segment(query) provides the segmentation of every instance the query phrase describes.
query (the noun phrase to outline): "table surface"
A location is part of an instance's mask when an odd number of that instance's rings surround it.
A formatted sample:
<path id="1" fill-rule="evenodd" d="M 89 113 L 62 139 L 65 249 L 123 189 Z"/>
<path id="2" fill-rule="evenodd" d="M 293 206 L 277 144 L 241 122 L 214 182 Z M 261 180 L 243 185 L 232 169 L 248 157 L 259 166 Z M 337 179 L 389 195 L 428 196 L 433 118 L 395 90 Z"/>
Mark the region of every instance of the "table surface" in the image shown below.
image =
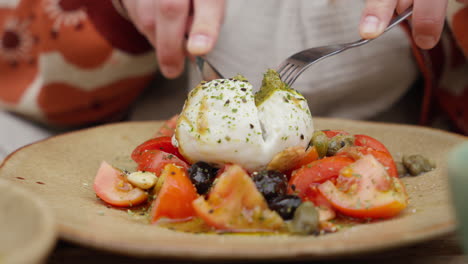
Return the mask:
<path id="1" fill-rule="evenodd" d="M 449 264 L 468 263 L 468 259 L 463 254 L 461 247 L 455 234 L 450 234 L 432 240 L 416 244 L 411 246 L 384 251 L 376 253 L 358 255 L 346 258 L 326 261 L 328 263 L 358 263 L 362 264 L 371 263 L 373 264 L 378 263 L 414 263 L 437 264 Z M 63 241 L 59 241 L 55 248 L 49 257 L 47 263 L 59 264 L 64 263 L 70 264 L 79 263 L 93 264 L 114 263 L 136 263 L 140 264 L 153 263 L 191 263 L 192 261 L 186 260 L 148 259 L 141 259 L 125 256 L 84 247 Z M 297 263 L 306 263 L 306 261 L 300 261 Z"/>

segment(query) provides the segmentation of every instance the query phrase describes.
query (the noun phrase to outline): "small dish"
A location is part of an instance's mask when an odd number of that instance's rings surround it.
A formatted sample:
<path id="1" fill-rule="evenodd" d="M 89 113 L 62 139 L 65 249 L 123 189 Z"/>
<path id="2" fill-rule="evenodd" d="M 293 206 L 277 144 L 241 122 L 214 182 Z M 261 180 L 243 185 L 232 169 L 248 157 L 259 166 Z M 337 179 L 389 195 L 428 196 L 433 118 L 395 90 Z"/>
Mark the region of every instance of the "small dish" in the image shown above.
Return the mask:
<path id="1" fill-rule="evenodd" d="M 56 239 L 56 232 L 55 225 L 51 211 L 33 192 L 21 188 L 16 184 L 0 178 L 0 263 L 9 264 L 21 264 L 42 263 L 45 259 L 48 253 L 51 251 Z"/>

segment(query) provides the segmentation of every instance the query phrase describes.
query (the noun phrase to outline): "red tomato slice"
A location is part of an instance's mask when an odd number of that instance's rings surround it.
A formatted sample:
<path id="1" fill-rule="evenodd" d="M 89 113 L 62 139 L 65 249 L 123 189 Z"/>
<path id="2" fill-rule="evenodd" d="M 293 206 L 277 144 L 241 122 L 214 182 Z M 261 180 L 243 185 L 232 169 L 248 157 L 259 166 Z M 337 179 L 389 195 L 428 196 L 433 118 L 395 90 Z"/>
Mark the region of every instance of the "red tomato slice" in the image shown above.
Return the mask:
<path id="1" fill-rule="evenodd" d="M 340 170 L 344 167 L 349 165 L 355 161 L 348 157 L 339 157 L 333 156 L 321 159 L 304 166 L 297 170 L 293 172 L 292 176 L 289 182 L 290 192 L 296 194 L 303 199 L 305 199 L 310 196 L 310 198 L 313 202 L 311 185 L 318 183 L 322 183 L 330 179 L 335 178 L 339 175 Z"/>
<path id="2" fill-rule="evenodd" d="M 220 176 L 210 192 L 207 201 L 204 197 L 200 197 L 193 202 L 194 208 L 198 216 L 204 220 L 209 225 L 218 230 L 234 232 L 257 232 L 281 230 L 284 226 L 282 218 L 275 212 L 269 209 L 267 203 L 262 195 L 257 189 L 254 183 L 247 173 L 239 165 L 227 165 L 224 172 Z"/>
<path id="3" fill-rule="evenodd" d="M 193 208 L 192 203 L 198 196 L 195 188 L 189 178 L 186 169 L 177 166 L 173 164 L 167 164 L 164 168 L 162 172 L 164 178 L 164 182 L 159 193 L 158 194 L 152 205 L 151 212 L 151 222 L 153 223 L 157 222 L 160 218 L 165 217 L 175 221 L 184 221 L 189 220 L 195 216 L 195 212 Z"/>
<path id="4" fill-rule="evenodd" d="M 392 156 L 387 152 L 379 151 L 369 147 L 363 146 L 351 146 L 353 147 L 348 147 L 341 150 L 335 156 L 343 156 L 350 157 L 356 160 L 360 158 L 363 155 L 370 154 L 376 158 L 386 169 L 390 176 L 394 177 L 398 177 L 398 172 L 394 161 Z"/>
<path id="5" fill-rule="evenodd" d="M 324 132 L 329 139 L 334 137 L 338 135 L 349 135 L 349 133 L 345 131 L 341 130 L 322 130 L 322 132 Z"/>
<path id="6" fill-rule="evenodd" d="M 171 137 L 174 135 L 175 129 L 177 125 L 177 123 L 178 115 L 175 115 L 170 119 L 166 121 L 165 122 L 157 132 L 154 137 L 168 136 Z"/>
<path id="7" fill-rule="evenodd" d="M 133 187 L 126 179 L 123 172 L 111 166 L 107 162 L 103 161 L 101 164 L 94 181 L 94 189 L 97 196 L 105 202 L 114 206 L 123 207 L 138 205 L 147 201 L 147 193 L 141 189 Z"/>
<path id="8" fill-rule="evenodd" d="M 163 168 L 168 164 L 174 164 L 183 168 L 188 169 L 189 167 L 186 162 L 183 161 L 176 156 L 175 155 L 158 150 L 149 150 L 142 153 L 140 157 L 138 165 L 137 170 L 142 171 L 147 171 L 155 173 L 156 177 L 160 175 Z"/>
<path id="9" fill-rule="evenodd" d="M 387 153 L 390 155 L 392 155 L 390 153 L 383 143 L 382 143 L 376 139 L 366 135 L 361 135 L 357 134 L 359 135 L 354 135 L 355 139 L 355 140 L 354 144 L 357 146 L 362 146 L 369 147 L 375 150 Z"/>
<path id="10" fill-rule="evenodd" d="M 135 162 L 139 163 L 140 160 L 143 153 L 149 150 L 160 150 L 170 154 L 172 154 L 183 160 L 183 156 L 179 153 L 178 148 L 174 147 L 172 143 L 171 137 L 167 136 L 163 136 L 165 137 L 160 137 L 151 139 L 141 144 L 134 149 L 131 155 L 131 157 Z"/>
<path id="11" fill-rule="evenodd" d="M 330 181 L 321 184 L 318 188 L 321 193 L 333 206 L 338 211 L 348 216 L 359 218 L 388 218 L 396 215 L 406 208 L 408 202 L 408 198 L 403 185 L 398 178 L 390 177 L 382 165 L 371 155 L 365 155 L 354 163 L 346 168 L 343 169 L 335 184 Z"/>

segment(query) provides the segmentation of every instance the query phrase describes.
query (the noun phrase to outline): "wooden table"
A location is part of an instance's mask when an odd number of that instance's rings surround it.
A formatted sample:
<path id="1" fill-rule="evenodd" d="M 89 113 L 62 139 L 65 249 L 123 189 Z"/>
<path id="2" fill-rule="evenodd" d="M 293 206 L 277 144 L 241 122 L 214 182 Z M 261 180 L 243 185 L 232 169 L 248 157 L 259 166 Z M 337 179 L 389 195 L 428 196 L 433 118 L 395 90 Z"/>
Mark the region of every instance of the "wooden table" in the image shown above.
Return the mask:
<path id="1" fill-rule="evenodd" d="M 430 241 L 424 242 L 411 246 L 384 251 L 376 253 L 366 254 L 339 259 L 325 261 L 328 263 L 344 263 L 348 264 L 353 263 L 365 264 L 398 263 L 413 263 L 436 264 L 449 264 L 468 263 L 468 257 L 464 256 L 455 234 L 450 234 Z M 56 264 L 60 264 L 65 263 L 69 264 L 80 263 L 92 264 L 117 263 L 136 263 L 140 264 L 153 263 L 191 263 L 190 260 L 144 259 L 135 258 L 111 253 L 89 248 L 78 246 L 74 244 L 62 241 L 59 241 L 54 250 L 48 259 L 47 263 Z M 309 263 L 313 261 L 298 261 L 298 263 Z"/>

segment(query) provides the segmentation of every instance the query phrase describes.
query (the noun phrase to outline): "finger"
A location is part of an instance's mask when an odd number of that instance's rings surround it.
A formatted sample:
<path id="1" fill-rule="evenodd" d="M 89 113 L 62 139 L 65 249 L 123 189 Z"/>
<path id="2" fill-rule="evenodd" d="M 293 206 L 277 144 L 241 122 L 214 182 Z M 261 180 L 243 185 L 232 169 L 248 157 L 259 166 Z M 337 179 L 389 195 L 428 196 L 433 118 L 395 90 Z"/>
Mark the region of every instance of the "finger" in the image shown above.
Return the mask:
<path id="1" fill-rule="evenodd" d="M 408 8 L 412 6 L 413 2 L 413 0 L 399 0 L 397 4 L 396 9 L 397 13 L 399 14 L 403 12 L 408 9 Z"/>
<path id="2" fill-rule="evenodd" d="M 183 70 L 184 54 L 184 33 L 186 29 L 187 18 L 189 10 L 189 0 L 158 0 L 156 6 L 156 23 L 158 27 L 156 31 L 156 51 L 161 70 L 164 76 L 168 78 L 174 78 L 180 75 Z"/>
<path id="3" fill-rule="evenodd" d="M 382 34 L 386 27 L 387 27 L 397 5 L 397 0 L 367 0 L 365 8 L 363 12 L 360 24 L 360 34 L 362 38 L 368 39 L 377 37 Z"/>
<path id="4" fill-rule="evenodd" d="M 413 13 L 412 18 L 413 36 L 416 43 L 420 48 L 425 49 L 429 49 L 435 46 L 439 39 L 443 28 L 445 17 L 447 5 L 447 0 L 414 0 Z"/>
<path id="5" fill-rule="evenodd" d="M 194 0 L 194 15 L 187 46 L 189 53 L 196 55 L 203 55 L 212 50 L 218 37 L 224 14 L 225 0 Z"/>
<path id="6" fill-rule="evenodd" d="M 137 14 L 137 26 L 141 33 L 145 35 L 150 42 L 155 46 L 155 37 L 156 21 L 155 17 L 156 7 L 156 0 L 139 0 L 137 4 L 136 10 Z"/>

